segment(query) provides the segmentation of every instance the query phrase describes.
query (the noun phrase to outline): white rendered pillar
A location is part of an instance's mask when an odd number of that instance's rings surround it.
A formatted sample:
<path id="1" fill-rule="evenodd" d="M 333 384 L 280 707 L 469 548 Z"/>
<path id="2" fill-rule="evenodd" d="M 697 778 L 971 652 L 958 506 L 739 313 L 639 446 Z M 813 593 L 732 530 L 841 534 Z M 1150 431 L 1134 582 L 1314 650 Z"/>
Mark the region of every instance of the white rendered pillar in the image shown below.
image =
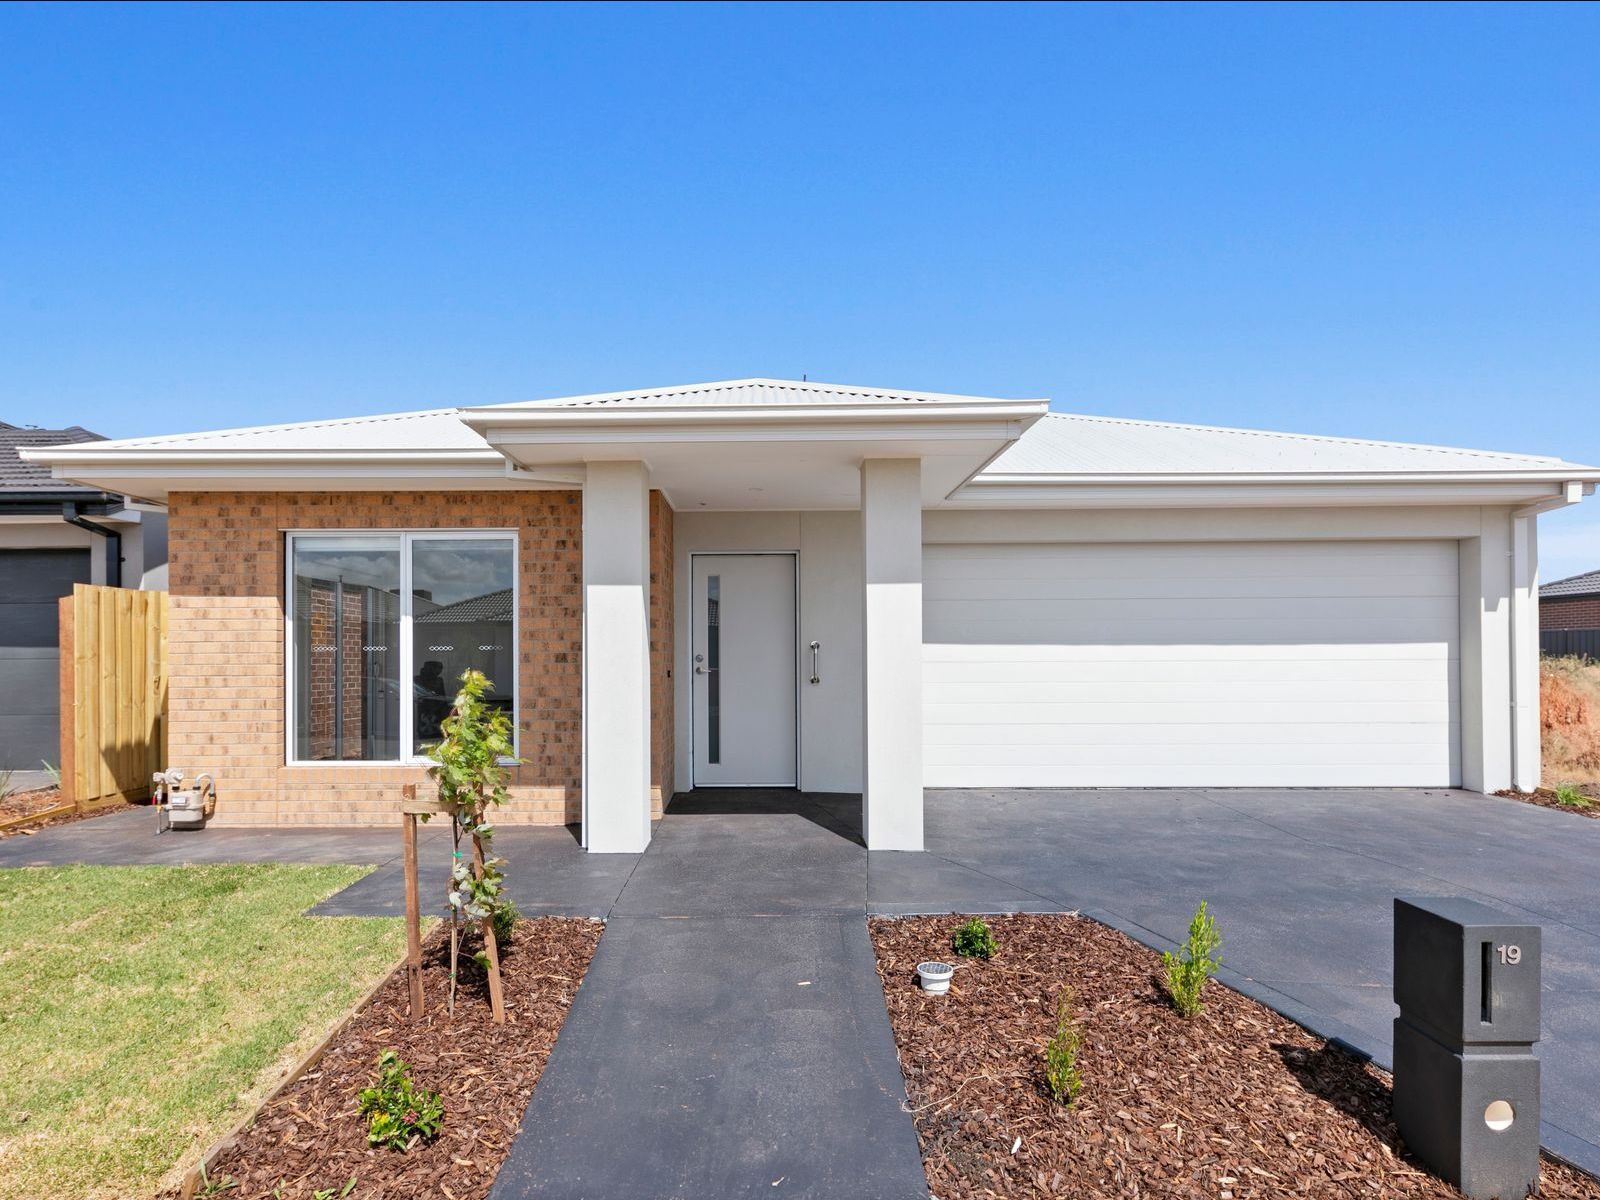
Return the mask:
<path id="1" fill-rule="evenodd" d="M 1530 794 L 1539 787 L 1542 765 L 1539 695 L 1540 687 L 1537 546 L 1536 516 L 1518 516 L 1514 514 L 1512 530 L 1513 566 L 1512 616 L 1513 728 L 1513 788 Z"/>
<path id="2" fill-rule="evenodd" d="M 589 463 L 582 498 L 583 636 L 583 750 L 582 775 L 585 847 L 592 852 L 643 852 L 650 839 L 649 526 L 648 473 L 642 462 Z"/>
<path id="3" fill-rule="evenodd" d="M 911 459 L 865 460 L 860 471 L 864 581 L 863 657 L 864 680 L 864 758 L 863 817 L 865 840 L 869 850 L 923 851 L 922 644 L 922 549 L 920 460 Z"/>
<path id="4" fill-rule="evenodd" d="M 1511 695 L 1512 519 L 1507 509 L 1483 508 L 1481 533 L 1460 541 L 1461 784 L 1468 790 L 1491 793 L 1511 787 L 1512 724 Z"/>

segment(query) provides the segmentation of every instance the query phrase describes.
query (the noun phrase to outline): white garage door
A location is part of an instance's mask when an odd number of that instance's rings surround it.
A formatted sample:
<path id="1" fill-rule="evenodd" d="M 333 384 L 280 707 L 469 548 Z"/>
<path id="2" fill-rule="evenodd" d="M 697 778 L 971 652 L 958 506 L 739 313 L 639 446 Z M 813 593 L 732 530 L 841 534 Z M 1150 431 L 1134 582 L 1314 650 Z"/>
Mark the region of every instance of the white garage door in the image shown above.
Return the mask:
<path id="1" fill-rule="evenodd" d="M 1457 544 L 1443 542 L 929 545 L 924 557 L 925 781 L 928 786 L 1449 786 L 1459 782 Z"/>

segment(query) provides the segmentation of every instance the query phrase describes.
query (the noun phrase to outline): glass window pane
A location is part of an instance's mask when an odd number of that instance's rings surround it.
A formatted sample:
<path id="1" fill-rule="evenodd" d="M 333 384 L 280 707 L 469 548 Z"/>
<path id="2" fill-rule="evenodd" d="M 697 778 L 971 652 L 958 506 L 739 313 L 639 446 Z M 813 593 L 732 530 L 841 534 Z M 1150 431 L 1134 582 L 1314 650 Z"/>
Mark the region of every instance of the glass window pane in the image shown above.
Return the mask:
<path id="1" fill-rule="evenodd" d="M 707 724 L 708 762 L 716 765 L 720 760 L 720 576 L 712 575 L 707 578 L 707 627 L 706 636 Z"/>
<path id="2" fill-rule="evenodd" d="M 397 760 L 399 756 L 399 689 L 400 539 L 361 537 L 296 537 L 293 542 L 294 703 L 295 757 L 300 760 Z"/>
<path id="3" fill-rule="evenodd" d="M 419 754 L 440 738 L 440 724 L 447 715 L 462 673 L 471 667 L 482 671 L 492 682 L 487 698 L 497 707 L 512 715 L 515 683 L 513 544 L 512 539 L 425 538 L 412 540 L 412 646 L 414 713 L 414 751 Z"/>

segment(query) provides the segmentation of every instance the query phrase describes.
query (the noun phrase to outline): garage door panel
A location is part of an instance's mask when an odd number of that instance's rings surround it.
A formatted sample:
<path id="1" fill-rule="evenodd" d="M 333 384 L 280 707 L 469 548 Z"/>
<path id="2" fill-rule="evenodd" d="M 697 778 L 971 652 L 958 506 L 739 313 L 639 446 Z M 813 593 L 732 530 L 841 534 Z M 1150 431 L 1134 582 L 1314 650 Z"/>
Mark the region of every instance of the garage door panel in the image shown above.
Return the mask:
<path id="1" fill-rule="evenodd" d="M 1124 748 L 1149 749 L 1152 745 L 1173 746 L 1206 745 L 1253 746 L 1325 744 L 1336 739 L 1342 744 L 1376 747 L 1391 745 L 1437 745 L 1436 726 L 1391 722 L 1370 722 L 1340 724 L 1336 738 L 1319 741 L 1302 726 L 1279 723 L 1241 723 L 1226 727 L 1211 725 L 1177 726 L 1164 731 L 1160 744 L 1152 741 L 1150 728 L 1139 724 L 1096 724 L 1064 728 L 1039 724 L 996 725 L 988 724 L 952 725 L 942 727 L 940 741 L 924 748 L 930 758 L 949 746 L 1002 747 L 1008 760 L 1011 748 L 1025 746 L 1111 746 L 1122 756 Z"/>
<path id="2" fill-rule="evenodd" d="M 1157 678 L 1137 680 L 1056 679 L 1024 682 L 1007 680 L 945 684 L 924 683 L 924 701 L 931 717 L 937 717 L 931 706 L 1083 704 L 1110 707 L 1120 704 L 1155 705 L 1165 702 L 1243 705 L 1253 703 L 1298 705 L 1304 686 L 1315 681 L 1318 701 L 1370 705 L 1376 685 L 1370 678 L 1322 679 L 1209 679 L 1201 677 L 1187 679 Z M 1386 703 L 1421 702 L 1449 705 L 1452 698 L 1444 678 L 1386 680 L 1381 685 Z"/>
<path id="3" fill-rule="evenodd" d="M 924 682 L 927 783 L 931 786 L 1431 786 L 1456 782 L 1459 756 L 1459 655 L 1456 546 L 1451 542 L 928 546 L 925 553 Z"/>
<path id="4" fill-rule="evenodd" d="M 1100 771 L 1077 768 L 996 769 L 989 765 L 970 767 L 941 766 L 927 769 L 930 780 L 936 774 L 939 781 L 928 785 L 944 788 L 1169 788 L 1173 787 L 1218 788 L 1283 788 L 1330 787 L 1353 788 L 1423 788 L 1456 786 L 1438 781 L 1441 768 L 1427 763 L 1408 766 L 1366 763 L 1348 758 L 1327 764 L 1307 762 L 1289 766 L 1262 766 L 1244 761 L 1206 769 L 1155 764 L 1126 764 Z M 1316 782 L 1321 777 L 1333 782 Z M 1069 773 L 1071 782 L 1062 782 Z"/>
<path id="5" fill-rule="evenodd" d="M 1132 721 L 1149 728 L 1165 725 L 1207 725 L 1225 729 L 1244 723 L 1274 722 L 1283 716 L 1284 700 L 1272 698 L 1233 702 L 1218 698 L 1212 700 L 1174 701 L 1047 703 L 924 704 L 925 719 L 937 724 L 951 717 L 970 716 L 974 708 L 983 707 L 985 720 L 968 722 L 976 724 L 1120 724 Z M 1383 699 L 1366 702 L 1346 702 L 1306 697 L 1292 705 L 1296 727 L 1318 734 L 1323 726 L 1380 721 L 1439 724 L 1452 717 L 1448 701 L 1400 701 Z"/>
<path id="6" fill-rule="evenodd" d="M 1068 580 L 1090 578 L 1107 581 L 1169 581 L 1174 579 L 1279 580 L 1288 577 L 1311 577 L 1346 582 L 1368 578 L 1436 578 L 1455 569 L 1456 555 L 1454 543 L 1378 543 L 1368 542 L 1264 543 L 1162 543 L 1078 545 L 1034 544 L 975 546 L 928 546 L 930 556 L 925 565 L 925 583 L 980 578 L 1008 580 Z"/>
<path id="7" fill-rule="evenodd" d="M 1357 617 L 1349 616 L 1314 618 L 1291 615 L 1199 621 L 1178 613 L 1169 618 L 1106 618 L 1073 622 L 1055 618 L 1044 620 L 1027 618 L 946 620 L 935 610 L 925 610 L 925 637 L 943 643 L 965 636 L 972 644 L 1093 645 L 1162 645 L 1202 643 L 1216 645 L 1324 643 L 1368 645 L 1374 640 L 1390 643 L 1426 644 L 1435 638 L 1438 622 L 1456 617 L 1453 603 L 1430 616 Z"/>
<path id="8" fill-rule="evenodd" d="M 1206 629 L 1229 623 L 1254 626 L 1262 622 L 1292 620 L 1296 627 L 1314 631 L 1320 623 L 1337 622 L 1346 627 L 1359 627 L 1372 620 L 1429 621 L 1435 629 L 1440 618 L 1455 612 L 1456 594 L 1422 596 L 1391 593 L 1378 596 L 1290 596 L 1254 594 L 1248 597 L 1184 597 L 1182 613 L 1175 613 L 1171 597 L 1130 596 L 1082 599 L 1032 598 L 949 600 L 924 598 L 925 610 L 937 625 L 967 625 L 978 621 L 1001 625 L 1020 620 L 1065 629 L 1128 622 L 1156 622 L 1200 637 Z M 1041 622 L 1041 605 L 1071 610 L 1068 618 Z"/>
<path id="9" fill-rule="evenodd" d="M 58 597 L 71 594 L 74 584 L 90 580 L 89 551 L 78 549 L 0 549 L 0 680 L 6 685 L 0 691 L 0 768 L 37 769 L 44 758 L 54 761 L 59 757 L 58 711 L 59 707 Z"/>
<path id="10" fill-rule="evenodd" d="M 991 577 L 970 580 L 946 579 L 924 582 L 924 602 L 954 604 L 1049 600 L 1082 602 L 1095 601 L 1142 601 L 1149 593 L 1140 587 L 1149 581 L 1098 579 L 1004 579 Z M 1326 600 L 1329 588 L 1328 578 L 1306 574 L 1244 581 L 1237 577 L 1193 578 L 1186 581 L 1184 593 L 1193 599 L 1232 603 L 1259 599 L 1296 598 L 1308 601 Z M 1342 582 L 1340 598 L 1411 596 L 1455 599 L 1455 589 L 1433 575 L 1355 578 Z"/>
<path id="11" fill-rule="evenodd" d="M 1097 687 L 1102 681 L 1217 685 L 1223 682 L 1297 687 L 1306 683 L 1402 684 L 1420 680 L 1439 681 L 1441 666 L 1453 673 L 1456 663 L 1441 646 L 1439 654 L 1427 657 L 1383 658 L 1353 661 L 1347 658 L 1305 658 L 1290 662 L 1279 658 L 1197 657 L 1187 660 L 1118 657 L 1099 659 L 1053 657 L 1034 662 L 976 659 L 926 659 L 924 666 L 925 696 L 942 687 L 971 688 L 995 685 L 1055 684 L 1066 681 Z"/>
<path id="12" fill-rule="evenodd" d="M 1301 742 L 1280 740 L 1263 743 L 1247 743 L 1253 765 L 1260 767 L 1295 767 L 1318 761 L 1330 766 L 1339 765 L 1345 752 L 1360 748 L 1362 764 L 1410 767 L 1421 765 L 1448 768 L 1448 755 L 1430 741 L 1391 742 L 1374 745 L 1350 742 Z M 1117 770 L 1125 765 L 1115 745 L 1098 744 L 1069 746 L 1023 745 L 1012 747 L 1009 764 L 1013 770 L 1055 767 L 1088 771 Z M 1144 766 L 1226 768 L 1236 764 L 1240 748 L 1233 743 L 1211 741 L 1180 745 L 1144 746 L 1141 755 Z M 956 767 L 981 766 L 987 762 L 985 748 L 977 745 L 946 745 L 929 750 L 929 761 Z M 1293 736 L 1293 730 L 1284 730 L 1285 736 Z"/>

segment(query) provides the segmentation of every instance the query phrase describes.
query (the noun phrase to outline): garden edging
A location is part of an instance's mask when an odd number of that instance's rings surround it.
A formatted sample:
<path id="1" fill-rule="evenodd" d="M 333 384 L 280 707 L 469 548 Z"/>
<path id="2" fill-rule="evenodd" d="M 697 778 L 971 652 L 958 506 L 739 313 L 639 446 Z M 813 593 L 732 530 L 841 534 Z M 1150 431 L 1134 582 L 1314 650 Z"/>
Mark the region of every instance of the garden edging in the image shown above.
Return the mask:
<path id="1" fill-rule="evenodd" d="M 234 1147 L 240 1134 L 254 1122 L 263 1110 L 309 1071 L 316 1066 L 336 1039 L 372 1002 L 381 990 L 397 972 L 404 972 L 408 954 L 403 951 L 393 963 L 335 1024 L 252 1106 L 248 1112 L 223 1135 L 212 1143 L 193 1167 L 186 1171 L 176 1194 L 179 1200 L 193 1200 L 202 1184 L 203 1179 L 224 1153 Z"/>

